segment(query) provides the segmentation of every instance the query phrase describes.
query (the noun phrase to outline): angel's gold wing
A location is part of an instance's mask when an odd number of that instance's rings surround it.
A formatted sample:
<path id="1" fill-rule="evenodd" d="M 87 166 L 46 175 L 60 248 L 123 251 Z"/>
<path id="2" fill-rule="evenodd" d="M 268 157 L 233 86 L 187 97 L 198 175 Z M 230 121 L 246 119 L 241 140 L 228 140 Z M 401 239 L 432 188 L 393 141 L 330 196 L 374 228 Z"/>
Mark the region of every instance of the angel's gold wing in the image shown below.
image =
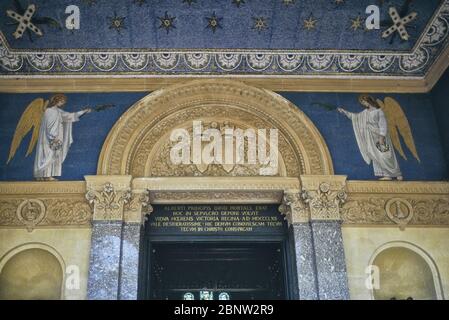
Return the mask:
<path id="1" fill-rule="evenodd" d="M 403 158 L 407 160 L 407 158 L 402 147 L 399 135 L 402 137 L 407 147 L 419 163 L 420 160 L 415 144 L 411 129 L 409 123 L 405 114 L 398 102 L 394 99 L 390 97 L 386 97 L 383 103 L 379 98 L 377 101 L 381 108 L 384 112 L 387 119 L 388 125 L 388 130 L 393 144 L 395 148 Z"/>
<path id="2" fill-rule="evenodd" d="M 27 151 L 26 156 L 29 156 L 32 152 L 38 141 L 39 133 L 41 122 L 42 117 L 48 105 L 49 101 L 45 101 L 44 99 L 38 98 L 31 102 L 25 110 L 22 115 L 17 125 L 11 145 L 8 159 L 7 164 L 11 161 L 15 154 L 21 143 L 23 138 L 33 129 L 31 140 Z"/>

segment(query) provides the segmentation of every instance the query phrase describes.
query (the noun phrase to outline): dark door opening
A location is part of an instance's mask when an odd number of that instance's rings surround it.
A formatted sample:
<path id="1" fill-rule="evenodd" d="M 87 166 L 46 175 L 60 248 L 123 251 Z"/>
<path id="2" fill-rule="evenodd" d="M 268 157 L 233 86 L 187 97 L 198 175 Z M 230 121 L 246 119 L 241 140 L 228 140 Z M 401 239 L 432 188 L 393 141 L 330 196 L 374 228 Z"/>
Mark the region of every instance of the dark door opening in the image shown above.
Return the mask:
<path id="1" fill-rule="evenodd" d="M 248 243 L 242 242 L 208 243 L 152 243 L 149 255 L 149 270 L 148 279 L 151 285 L 147 295 L 147 299 L 173 299 L 177 300 L 190 299 L 238 300 L 267 299 L 286 299 L 286 291 L 282 243 Z"/>

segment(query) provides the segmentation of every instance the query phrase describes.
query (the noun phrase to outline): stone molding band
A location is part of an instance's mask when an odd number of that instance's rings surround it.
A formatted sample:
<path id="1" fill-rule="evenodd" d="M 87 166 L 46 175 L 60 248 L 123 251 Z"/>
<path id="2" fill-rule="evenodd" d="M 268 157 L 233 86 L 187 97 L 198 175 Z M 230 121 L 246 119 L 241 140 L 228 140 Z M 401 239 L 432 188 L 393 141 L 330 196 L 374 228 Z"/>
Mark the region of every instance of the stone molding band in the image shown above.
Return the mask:
<path id="1" fill-rule="evenodd" d="M 186 203 L 190 204 L 223 203 L 271 203 L 280 205 L 279 210 L 291 224 L 313 221 L 340 221 L 347 226 L 369 225 L 386 226 L 396 226 L 402 229 L 408 226 L 449 226 L 449 182 L 395 182 L 373 181 L 347 181 L 345 176 L 332 176 L 304 175 L 299 178 L 263 177 L 213 178 L 209 177 L 159 178 L 138 178 L 134 179 L 130 176 L 86 176 L 86 182 L 0 182 L 0 228 L 23 228 L 31 231 L 37 228 L 66 227 L 90 227 L 93 221 L 123 221 L 129 223 L 143 223 L 143 216 L 152 212 L 151 204 Z"/>

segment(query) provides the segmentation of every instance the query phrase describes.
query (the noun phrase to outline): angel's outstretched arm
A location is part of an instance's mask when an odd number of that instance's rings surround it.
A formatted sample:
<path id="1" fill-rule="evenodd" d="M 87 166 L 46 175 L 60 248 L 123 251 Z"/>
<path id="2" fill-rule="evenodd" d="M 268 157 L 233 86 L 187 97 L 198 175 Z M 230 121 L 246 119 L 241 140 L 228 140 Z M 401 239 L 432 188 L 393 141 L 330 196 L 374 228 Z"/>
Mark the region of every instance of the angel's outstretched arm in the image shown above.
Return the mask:
<path id="1" fill-rule="evenodd" d="M 90 112 L 90 109 L 85 109 L 80 111 L 72 113 L 63 111 L 61 109 L 61 112 L 62 118 L 64 122 L 75 122 L 79 121 L 79 118 L 83 115 Z"/>
<path id="2" fill-rule="evenodd" d="M 337 111 L 345 115 L 348 119 L 352 120 L 354 116 L 354 113 L 352 113 L 343 109 L 344 108 L 340 108 L 336 109 L 339 110 Z"/>

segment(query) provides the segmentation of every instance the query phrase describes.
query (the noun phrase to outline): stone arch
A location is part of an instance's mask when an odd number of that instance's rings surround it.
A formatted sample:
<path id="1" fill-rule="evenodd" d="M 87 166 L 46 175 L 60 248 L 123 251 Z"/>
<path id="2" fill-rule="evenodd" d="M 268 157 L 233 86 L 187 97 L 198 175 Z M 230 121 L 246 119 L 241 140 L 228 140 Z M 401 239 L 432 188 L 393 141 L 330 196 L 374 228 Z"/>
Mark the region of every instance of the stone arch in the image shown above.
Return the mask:
<path id="1" fill-rule="evenodd" d="M 51 247 L 40 243 L 28 243 L 17 247 L 11 250 L 0 259 L 0 299 L 53 300 L 58 300 L 64 298 L 65 263 L 59 253 Z"/>
<path id="2" fill-rule="evenodd" d="M 169 136 L 172 130 L 191 127 L 194 120 L 200 120 L 208 126 L 229 126 L 242 129 L 251 128 L 279 129 L 279 176 L 298 177 L 303 174 L 324 175 L 333 175 L 333 167 L 331 157 L 323 138 L 312 122 L 298 107 L 274 92 L 249 86 L 239 82 L 223 80 L 198 80 L 155 91 L 142 99 L 125 112 L 110 132 L 102 148 L 97 171 L 98 175 L 130 175 L 134 177 L 197 176 L 255 176 L 254 168 L 242 165 L 229 168 L 217 167 L 213 165 L 204 170 L 200 170 L 192 165 L 179 166 L 175 168 L 168 163 Z"/>
<path id="3" fill-rule="evenodd" d="M 407 280 L 409 278 L 411 287 L 420 294 L 428 295 L 427 299 L 436 299 L 440 300 L 444 299 L 440 276 L 437 265 L 430 255 L 424 250 L 415 244 L 404 241 L 394 241 L 385 244 L 376 249 L 370 260 L 369 265 L 375 265 L 379 267 L 378 264 L 385 265 L 385 260 L 392 268 L 401 269 L 400 274 Z M 382 290 L 382 273 L 393 273 L 396 271 L 386 270 L 382 271 L 382 266 L 380 266 L 380 290 Z M 373 289 L 371 295 L 373 299 L 382 299 L 384 293 L 380 294 Z M 399 292 L 400 290 L 389 289 L 387 286 L 386 290 L 390 292 Z M 426 284 L 426 288 L 421 288 L 420 284 Z M 407 297 L 396 297 L 404 299 L 412 295 L 408 294 Z M 410 270 L 407 272 L 407 264 Z M 419 296 L 414 298 L 423 299 Z M 385 291 L 385 282 L 383 289 Z M 396 283 L 398 283 L 396 278 Z"/>

